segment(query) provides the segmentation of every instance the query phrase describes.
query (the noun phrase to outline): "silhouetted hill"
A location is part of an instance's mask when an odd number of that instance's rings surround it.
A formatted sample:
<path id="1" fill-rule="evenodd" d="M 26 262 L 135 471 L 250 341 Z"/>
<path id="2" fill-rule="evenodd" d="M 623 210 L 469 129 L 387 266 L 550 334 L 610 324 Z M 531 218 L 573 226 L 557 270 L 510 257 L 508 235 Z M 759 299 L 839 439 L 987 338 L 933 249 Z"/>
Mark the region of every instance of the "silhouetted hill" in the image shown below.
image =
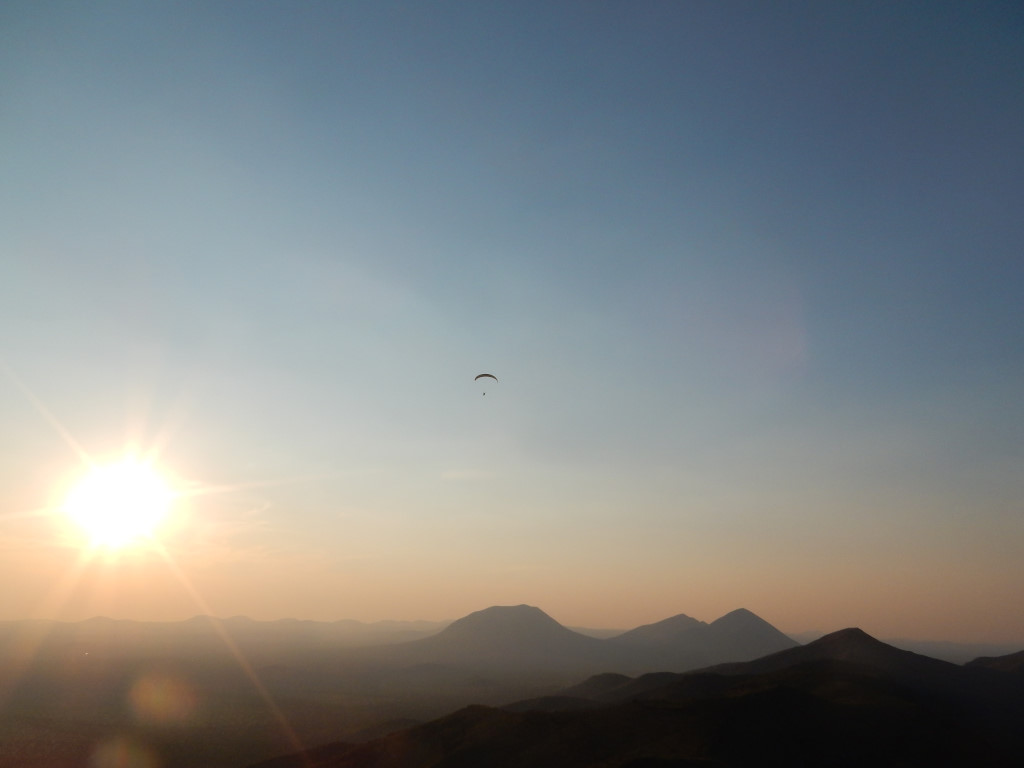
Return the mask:
<path id="1" fill-rule="evenodd" d="M 566 628 L 538 608 L 525 605 L 512 606 L 496 606 L 472 613 L 454 622 L 434 636 L 394 646 L 392 657 L 503 671 L 515 669 L 571 671 L 586 668 L 598 668 L 605 663 L 614 663 L 615 657 L 606 641 L 583 635 Z"/>
<path id="2" fill-rule="evenodd" d="M 751 661 L 716 666 L 707 671 L 727 674 L 762 674 L 807 662 L 825 660 L 846 662 L 866 667 L 896 679 L 925 681 L 948 677 L 961 668 L 954 664 L 893 647 L 872 637 L 858 628 L 848 628 L 831 633 L 809 644 L 788 649 Z"/>
<path id="3" fill-rule="evenodd" d="M 859 629 L 853 628 L 834 632 L 806 645 L 789 648 L 748 662 L 733 662 L 711 666 L 696 672 L 672 673 L 653 673 L 622 681 L 616 686 L 604 686 L 596 696 L 606 701 L 622 701 L 650 695 L 655 691 L 664 691 L 673 685 L 695 686 L 698 693 L 708 692 L 709 677 L 762 675 L 812 662 L 842 662 L 872 670 L 874 674 L 884 674 L 899 680 L 932 680 L 938 677 L 944 679 L 960 668 L 953 664 L 895 648 L 879 641 Z M 583 695 L 591 689 L 587 683 L 561 691 L 559 695 Z M 733 685 L 727 680 L 722 680 L 718 687 Z"/>
<path id="4" fill-rule="evenodd" d="M 827 765 L 857 768 L 962 765 L 997 767 L 1016 765 L 1024 753 L 1010 733 L 986 733 L 958 717 L 954 710 L 934 708 L 922 701 L 902 700 L 895 706 L 850 705 L 786 686 L 776 686 L 748 694 L 709 698 L 668 706 L 645 702 L 630 702 L 596 710 L 565 712 L 512 712 L 481 707 L 469 707 L 439 720 L 359 746 L 322 747 L 307 760 L 292 757 L 261 764 L 259 768 L 448 768 L 479 766 L 491 768 L 633 768 L 640 766 L 681 766 Z M 833 677 L 835 685 L 850 687 L 859 683 L 840 674 Z"/>
<path id="5" fill-rule="evenodd" d="M 1020 651 L 1015 653 L 997 657 L 980 657 L 969 662 L 966 666 L 976 668 L 985 668 L 1019 674 L 1024 674 L 1024 651 Z"/>
<path id="6" fill-rule="evenodd" d="M 963 664 L 980 657 L 995 657 L 1007 655 L 1014 653 L 1021 649 L 1021 645 L 1017 644 L 966 642 L 958 642 L 927 640 L 918 640 L 898 638 L 894 639 L 882 638 L 884 642 L 895 647 L 931 657 L 959 664 Z"/>
<path id="7" fill-rule="evenodd" d="M 795 641 L 747 609 L 740 608 L 721 617 L 708 625 L 706 631 L 708 642 L 714 647 L 716 655 L 722 660 L 744 660 L 758 657 L 768 653 L 794 647 L 798 645 Z"/>
<path id="8" fill-rule="evenodd" d="M 797 643 L 767 622 L 746 609 L 737 609 L 708 624 L 681 614 L 654 624 L 645 625 L 610 639 L 608 642 L 624 648 L 629 647 L 642 651 L 646 670 L 665 669 L 679 671 L 732 661 L 748 660 L 784 649 L 795 647 Z"/>
<path id="9" fill-rule="evenodd" d="M 539 608 L 523 604 L 515 606 L 494 606 L 475 612 L 455 621 L 428 642 L 459 643 L 471 646 L 484 645 L 491 647 L 499 647 L 504 650 L 512 650 L 525 644 L 573 641 L 583 636 L 564 627 Z"/>
<path id="10" fill-rule="evenodd" d="M 706 627 L 707 624 L 684 614 L 679 614 L 655 623 L 640 626 L 609 639 L 616 643 L 627 643 L 635 645 L 654 646 L 678 642 L 687 638 L 689 633 L 700 627 Z"/>
<path id="11" fill-rule="evenodd" d="M 521 704 L 499 710 L 474 705 L 429 723 L 358 746 L 343 744 L 323 748 L 307 758 L 283 758 L 262 766 L 278 768 L 408 768 L 478 766 L 498 768 L 630 768 L 695 764 L 729 766 L 773 765 L 898 766 L 1006 766 L 1024 764 L 1024 736 L 1018 727 L 1024 710 L 1024 689 L 1017 675 L 986 668 L 974 671 L 887 646 L 855 628 L 834 633 L 804 647 L 789 649 L 757 660 L 688 673 L 647 675 L 631 680 L 603 674 L 563 692 L 571 695 L 541 698 L 535 710 Z"/>

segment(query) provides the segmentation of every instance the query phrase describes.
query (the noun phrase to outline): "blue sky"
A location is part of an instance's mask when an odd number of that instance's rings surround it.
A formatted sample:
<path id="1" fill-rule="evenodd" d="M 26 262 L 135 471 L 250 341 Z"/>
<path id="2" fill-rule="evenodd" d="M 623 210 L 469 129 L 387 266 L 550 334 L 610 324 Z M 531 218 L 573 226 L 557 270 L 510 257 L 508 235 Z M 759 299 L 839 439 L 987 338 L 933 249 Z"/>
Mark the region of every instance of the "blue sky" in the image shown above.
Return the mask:
<path id="1" fill-rule="evenodd" d="M 9 554 L 0 570 L 23 587 L 0 597 L 0 614 L 174 618 L 200 612 L 164 563 L 137 551 L 59 593 L 74 539 L 53 508 L 80 462 L 61 431 L 98 462 L 134 447 L 152 453 L 183 488 L 219 491 L 184 498 L 163 539 L 183 575 L 213 612 L 269 618 L 452 618 L 492 604 L 531 602 L 565 623 L 626 627 L 683 612 L 708 621 L 742 604 L 788 631 L 858 625 L 876 633 L 1024 640 L 1024 622 L 1008 607 L 1024 586 L 1024 453 L 1024 258 L 1024 15 L 1014 3 L 156 3 L 9 3 L 0 12 L 0 359 L 0 454 L 0 546 Z M 472 376 L 486 370 L 502 381 L 482 398 Z"/>

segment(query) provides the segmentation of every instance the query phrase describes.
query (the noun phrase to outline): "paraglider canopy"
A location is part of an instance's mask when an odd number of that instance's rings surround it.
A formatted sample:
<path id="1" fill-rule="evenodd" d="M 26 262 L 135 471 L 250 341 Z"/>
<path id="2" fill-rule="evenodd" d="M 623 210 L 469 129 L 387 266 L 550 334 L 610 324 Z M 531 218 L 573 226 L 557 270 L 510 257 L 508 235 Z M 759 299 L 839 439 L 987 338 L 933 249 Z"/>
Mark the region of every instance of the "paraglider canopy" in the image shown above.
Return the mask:
<path id="1" fill-rule="evenodd" d="M 479 382 L 483 390 L 482 394 L 486 396 L 486 387 L 491 382 L 487 380 L 492 380 L 497 383 L 498 379 L 494 375 L 487 373 L 481 373 L 474 377 L 474 381 Z"/>

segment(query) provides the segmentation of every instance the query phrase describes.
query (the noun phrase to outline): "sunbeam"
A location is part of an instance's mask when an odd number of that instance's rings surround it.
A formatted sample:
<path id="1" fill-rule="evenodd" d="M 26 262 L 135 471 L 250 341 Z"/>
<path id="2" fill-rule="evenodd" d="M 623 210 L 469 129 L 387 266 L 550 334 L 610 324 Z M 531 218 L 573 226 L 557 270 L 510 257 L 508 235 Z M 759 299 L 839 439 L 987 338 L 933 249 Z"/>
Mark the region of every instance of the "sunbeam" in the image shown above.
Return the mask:
<path id="1" fill-rule="evenodd" d="M 303 756 L 303 760 L 308 762 L 305 747 L 288 719 L 239 648 L 220 622 L 213 617 L 213 612 L 209 605 L 178 565 L 168 551 L 156 542 L 154 548 L 163 560 L 172 574 L 204 616 L 209 618 L 211 626 L 234 658 L 278 723 L 295 752 Z"/>

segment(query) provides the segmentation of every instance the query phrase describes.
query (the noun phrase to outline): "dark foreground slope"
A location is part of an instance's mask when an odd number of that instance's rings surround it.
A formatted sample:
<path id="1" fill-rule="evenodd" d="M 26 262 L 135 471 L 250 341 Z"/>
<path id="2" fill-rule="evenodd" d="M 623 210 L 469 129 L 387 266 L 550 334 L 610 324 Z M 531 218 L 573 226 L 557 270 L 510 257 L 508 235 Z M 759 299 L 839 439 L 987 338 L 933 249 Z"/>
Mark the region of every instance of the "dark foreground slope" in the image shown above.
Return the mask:
<path id="1" fill-rule="evenodd" d="M 987 667 L 961 667 L 892 648 L 857 630 L 844 630 L 807 645 L 748 663 L 683 674 L 649 675 L 634 679 L 607 674 L 554 697 L 500 709 L 472 706 L 435 721 L 364 744 L 327 746 L 304 758 L 288 757 L 260 764 L 260 768 L 316 767 L 321 768 L 459 768 L 471 766 L 550 768 L 642 768 L 691 765 L 747 766 L 769 764 L 857 766 L 927 766 L 950 765 L 1001 766 L 1024 764 L 1024 743 L 1019 726 L 1024 713 L 1024 688 L 1019 675 Z"/>
<path id="2" fill-rule="evenodd" d="M 1000 657 L 979 657 L 968 663 L 969 667 L 981 667 L 1015 673 L 1019 675 L 1024 675 L 1024 650 Z"/>

